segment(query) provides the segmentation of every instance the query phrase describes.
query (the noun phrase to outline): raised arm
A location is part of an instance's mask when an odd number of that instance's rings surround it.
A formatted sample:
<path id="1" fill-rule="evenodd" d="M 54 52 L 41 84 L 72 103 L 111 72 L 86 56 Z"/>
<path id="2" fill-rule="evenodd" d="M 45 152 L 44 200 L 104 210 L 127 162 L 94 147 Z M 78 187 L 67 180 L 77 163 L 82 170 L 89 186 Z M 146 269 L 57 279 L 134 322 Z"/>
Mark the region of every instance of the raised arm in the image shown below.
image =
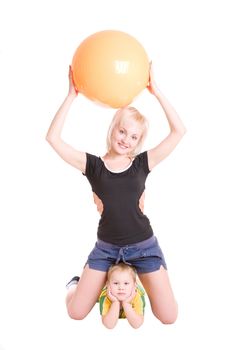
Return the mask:
<path id="1" fill-rule="evenodd" d="M 147 87 L 151 94 L 155 96 L 159 102 L 165 113 L 170 128 L 170 132 L 166 138 L 158 145 L 148 151 L 148 159 L 149 169 L 151 170 L 161 161 L 169 155 L 180 141 L 184 135 L 186 131 L 185 127 L 177 113 L 170 103 L 167 99 L 158 88 L 155 83 L 153 76 L 152 67 L 150 73 L 150 78 L 148 87 Z"/>
<path id="2" fill-rule="evenodd" d="M 69 91 L 67 96 L 55 115 L 54 119 L 53 119 L 46 136 L 46 139 L 63 160 L 80 170 L 84 173 L 86 166 L 86 153 L 78 151 L 71 146 L 64 142 L 61 136 L 65 121 L 69 110 L 75 98 L 77 97 L 78 93 L 74 86 L 72 72 L 70 66 L 69 73 Z"/>

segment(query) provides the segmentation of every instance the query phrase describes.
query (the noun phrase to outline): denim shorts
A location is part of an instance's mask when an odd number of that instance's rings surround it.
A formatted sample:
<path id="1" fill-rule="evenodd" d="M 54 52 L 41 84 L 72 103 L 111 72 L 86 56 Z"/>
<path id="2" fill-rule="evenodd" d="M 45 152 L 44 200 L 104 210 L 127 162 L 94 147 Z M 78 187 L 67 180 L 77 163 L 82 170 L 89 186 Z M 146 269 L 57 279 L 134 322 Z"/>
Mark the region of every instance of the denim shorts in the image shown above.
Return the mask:
<path id="1" fill-rule="evenodd" d="M 131 265 L 136 269 L 137 273 L 147 273 L 156 271 L 160 269 L 161 265 L 166 269 L 167 269 L 166 263 L 161 249 L 155 236 L 152 237 L 146 240 L 136 243 L 124 246 L 120 246 L 105 242 L 101 240 L 97 240 L 94 248 L 89 255 L 86 264 L 88 264 L 91 269 L 107 272 L 110 266 L 117 263 L 122 262 Z"/>

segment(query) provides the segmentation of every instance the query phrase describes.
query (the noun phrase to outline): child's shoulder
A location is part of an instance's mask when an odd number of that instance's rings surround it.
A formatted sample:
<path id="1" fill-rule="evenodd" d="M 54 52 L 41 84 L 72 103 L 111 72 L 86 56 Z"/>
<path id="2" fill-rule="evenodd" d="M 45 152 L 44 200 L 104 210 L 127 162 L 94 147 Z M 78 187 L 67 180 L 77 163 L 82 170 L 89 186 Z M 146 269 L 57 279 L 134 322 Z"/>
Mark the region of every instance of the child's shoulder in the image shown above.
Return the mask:
<path id="1" fill-rule="evenodd" d="M 145 291 L 143 287 L 139 284 L 137 284 L 136 288 L 138 293 L 141 295 L 145 295 Z"/>

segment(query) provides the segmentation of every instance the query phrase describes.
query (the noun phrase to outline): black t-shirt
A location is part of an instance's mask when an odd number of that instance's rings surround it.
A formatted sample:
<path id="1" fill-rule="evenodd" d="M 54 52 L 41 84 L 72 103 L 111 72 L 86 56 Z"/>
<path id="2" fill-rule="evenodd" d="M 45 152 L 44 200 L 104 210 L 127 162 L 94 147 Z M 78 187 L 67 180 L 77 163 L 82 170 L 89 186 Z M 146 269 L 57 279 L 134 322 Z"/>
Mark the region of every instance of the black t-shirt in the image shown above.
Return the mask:
<path id="1" fill-rule="evenodd" d="M 98 227 L 97 236 L 100 240 L 121 246 L 138 242 L 145 240 L 151 237 L 153 233 L 149 220 L 142 212 L 139 207 L 139 200 L 145 188 L 145 182 L 149 173 L 147 151 L 136 156 L 129 168 L 121 172 L 113 172 L 107 169 L 103 161 L 100 157 L 95 156 L 88 153 L 86 154 L 87 158 L 85 175 L 90 183 L 93 191 L 101 200 L 104 207 Z"/>

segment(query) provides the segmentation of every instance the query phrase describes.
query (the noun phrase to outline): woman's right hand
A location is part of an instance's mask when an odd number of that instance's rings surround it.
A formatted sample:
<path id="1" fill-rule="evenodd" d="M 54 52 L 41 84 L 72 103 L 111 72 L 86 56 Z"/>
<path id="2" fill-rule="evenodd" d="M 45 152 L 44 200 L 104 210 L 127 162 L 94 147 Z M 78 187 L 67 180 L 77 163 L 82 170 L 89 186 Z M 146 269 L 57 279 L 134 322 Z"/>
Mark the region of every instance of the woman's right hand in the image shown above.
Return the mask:
<path id="1" fill-rule="evenodd" d="M 75 86 L 73 77 L 73 73 L 72 68 L 73 67 L 69 66 L 69 90 L 68 95 L 71 96 L 76 97 L 78 94 L 78 90 Z"/>

